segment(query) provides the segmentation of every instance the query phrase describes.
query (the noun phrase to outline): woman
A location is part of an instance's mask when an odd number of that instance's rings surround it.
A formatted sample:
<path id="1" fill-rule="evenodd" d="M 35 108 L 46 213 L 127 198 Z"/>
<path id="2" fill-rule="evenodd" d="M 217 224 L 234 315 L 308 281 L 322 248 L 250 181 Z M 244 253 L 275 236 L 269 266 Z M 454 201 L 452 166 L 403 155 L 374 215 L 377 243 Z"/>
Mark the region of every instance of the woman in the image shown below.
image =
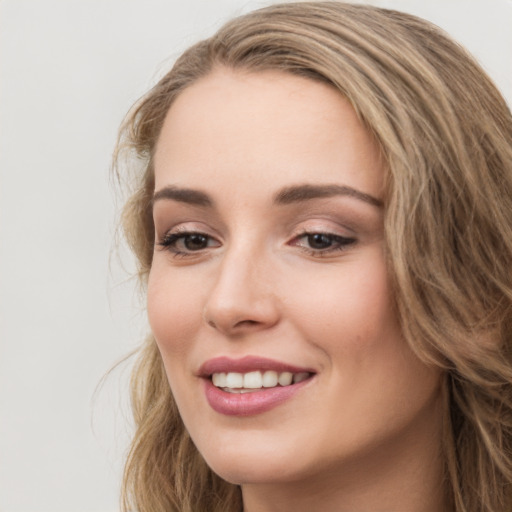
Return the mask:
<path id="1" fill-rule="evenodd" d="M 124 508 L 142 511 L 261 511 L 284 510 L 362 511 L 509 511 L 512 506 L 511 398 L 512 218 L 512 119 L 502 97 L 471 57 L 432 25 L 409 15 L 370 7 L 328 2 L 275 5 L 232 21 L 211 38 L 192 47 L 131 112 L 121 132 L 120 149 L 131 151 L 145 163 L 124 213 L 124 230 L 139 262 L 140 277 L 147 290 L 151 331 L 133 375 L 132 396 L 137 429 L 125 471 Z"/>

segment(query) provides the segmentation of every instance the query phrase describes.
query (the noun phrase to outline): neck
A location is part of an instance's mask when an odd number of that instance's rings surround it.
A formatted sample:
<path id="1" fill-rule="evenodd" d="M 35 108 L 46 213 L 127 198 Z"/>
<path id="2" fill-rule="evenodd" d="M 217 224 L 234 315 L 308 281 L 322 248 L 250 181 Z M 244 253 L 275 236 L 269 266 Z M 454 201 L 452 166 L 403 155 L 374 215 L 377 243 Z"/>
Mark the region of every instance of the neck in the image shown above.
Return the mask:
<path id="1" fill-rule="evenodd" d="M 308 512 L 312 510 L 321 510 L 325 512 L 377 512 L 405 510 L 409 512 L 449 512 L 449 508 L 445 493 L 444 466 L 441 444 L 442 428 L 442 413 L 439 409 L 440 422 L 433 424 L 431 420 L 421 423 L 423 418 L 418 418 L 418 423 L 380 446 L 369 449 L 367 454 L 359 454 L 351 460 L 345 460 L 326 470 L 294 481 L 265 483 L 242 485 L 244 512 Z"/>

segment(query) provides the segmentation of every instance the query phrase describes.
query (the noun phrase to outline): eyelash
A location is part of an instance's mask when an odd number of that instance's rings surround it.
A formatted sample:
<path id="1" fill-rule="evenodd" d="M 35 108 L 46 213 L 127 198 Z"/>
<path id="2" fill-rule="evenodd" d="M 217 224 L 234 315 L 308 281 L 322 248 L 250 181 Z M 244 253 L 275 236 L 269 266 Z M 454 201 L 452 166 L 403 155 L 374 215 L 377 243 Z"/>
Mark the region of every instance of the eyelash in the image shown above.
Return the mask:
<path id="1" fill-rule="evenodd" d="M 312 256 L 321 256 L 343 251 L 347 249 L 351 245 L 355 244 L 357 240 L 354 238 L 346 237 L 327 232 L 313 231 L 304 231 L 293 239 L 292 245 L 298 246 L 307 253 Z M 329 242 L 333 244 L 333 246 L 321 249 L 315 249 L 311 247 L 312 237 L 323 237 L 327 238 Z M 296 242 L 307 237 L 310 247 L 302 247 Z"/>
<path id="2" fill-rule="evenodd" d="M 199 231 L 179 231 L 172 233 L 168 233 L 163 237 L 162 241 L 158 243 L 159 246 L 168 251 L 175 257 L 187 257 L 200 252 L 209 246 L 196 250 L 190 249 L 183 250 L 178 248 L 177 245 L 180 241 L 186 242 L 187 238 L 194 237 L 204 237 L 208 243 L 210 241 L 215 239 L 207 234 Z"/>
<path id="3" fill-rule="evenodd" d="M 327 232 L 311 231 L 304 231 L 292 239 L 290 245 L 298 247 L 309 255 L 319 257 L 346 250 L 350 246 L 358 241 L 354 238 L 346 237 Z M 164 249 L 169 251 L 175 257 L 188 257 L 201 252 L 208 247 L 208 243 L 216 240 L 208 234 L 198 231 L 179 231 L 166 234 L 158 245 Z M 180 249 L 176 246 L 181 240 L 185 245 L 190 237 L 200 237 L 204 238 L 207 246 L 196 249 Z M 335 245 L 322 248 L 303 247 L 297 242 L 303 239 L 308 239 L 308 243 L 311 247 L 312 237 L 323 237 L 326 242 Z"/>

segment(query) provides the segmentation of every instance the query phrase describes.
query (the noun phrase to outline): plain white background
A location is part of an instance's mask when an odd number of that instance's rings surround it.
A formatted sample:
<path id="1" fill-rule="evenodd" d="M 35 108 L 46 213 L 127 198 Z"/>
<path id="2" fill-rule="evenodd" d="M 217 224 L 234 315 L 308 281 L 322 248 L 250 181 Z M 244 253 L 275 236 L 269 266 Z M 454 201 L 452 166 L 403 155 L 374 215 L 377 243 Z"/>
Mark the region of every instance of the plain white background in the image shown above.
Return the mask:
<path id="1" fill-rule="evenodd" d="M 118 510 L 119 479 L 130 430 L 127 405 L 127 366 L 117 368 L 97 390 L 101 378 L 115 362 L 136 346 L 146 330 L 143 307 L 138 299 L 134 284 L 111 255 L 116 211 L 109 176 L 110 159 L 118 126 L 128 108 L 170 65 L 180 52 L 198 39 L 209 35 L 226 19 L 271 2 L 233 0 L 0 0 L 0 512 L 113 512 Z M 512 2 L 508 0 L 384 0 L 363 2 L 409 11 L 431 20 L 446 29 L 476 55 L 512 104 Z"/>

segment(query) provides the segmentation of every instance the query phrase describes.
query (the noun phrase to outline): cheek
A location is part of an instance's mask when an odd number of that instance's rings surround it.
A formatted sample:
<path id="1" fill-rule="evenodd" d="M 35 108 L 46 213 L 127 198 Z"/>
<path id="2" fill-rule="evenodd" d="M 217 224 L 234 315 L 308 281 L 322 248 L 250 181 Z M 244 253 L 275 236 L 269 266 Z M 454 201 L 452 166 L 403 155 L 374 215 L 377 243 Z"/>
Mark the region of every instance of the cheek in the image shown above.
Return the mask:
<path id="1" fill-rule="evenodd" d="M 178 275 L 169 271 L 157 263 L 151 269 L 148 282 L 147 301 L 148 318 L 151 328 L 164 359 L 167 354 L 177 354 L 184 353 L 189 347 L 191 335 L 197 331 L 201 321 L 201 310 L 200 306 L 201 300 L 200 291 L 192 278 L 185 273 Z"/>
<path id="2" fill-rule="evenodd" d="M 290 307 L 301 313 L 303 329 L 307 330 L 306 335 L 331 353 L 336 352 L 345 353 L 349 350 L 354 358 L 360 352 L 362 357 L 376 343 L 380 343 L 384 338 L 399 336 L 399 328 L 397 324 L 386 266 L 378 250 L 374 255 L 370 254 L 368 258 L 350 261 L 336 269 L 313 275 L 304 274 L 297 283 L 290 301 Z"/>
<path id="3" fill-rule="evenodd" d="M 202 317 L 201 312 L 199 290 L 185 273 L 178 274 L 169 271 L 167 267 L 160 268 L 156 264 L 151 270 L 148 282 L 147 301 L 148 320 L 162 358 L 170 387 L 175 400 L 182 416 L 189 417 L 195 413 L 202 403 L 197 393 L 194 393 L 189 383 L 190 363 L 189 359 L 201 322 Z"/>
<path id="4" fill-rule="evenodd" d="M 341 449 L 360 446 L 384 438 L 394 431 L 403 428 L 437 395 L 440 377 L 438 373 L 427 368 L 412 352 L 404 339 L 397 319 L 390 282 L 383 256 L 346 262 L 345 266 L 327 276 L 316 275 L 316 280 L 309 281 L 304 277 L 296 290 L 294 308 L 302 310 L 301 321 L 302 335 L 324 353 L 321 377 L 326 384 L 324 396 L 324 412 L 317 414 L 316 421 L 321 423 L 321 431 L 331 432 L 337 446 Z M 305 293 L 309 286 L 314 292 Z"/>

